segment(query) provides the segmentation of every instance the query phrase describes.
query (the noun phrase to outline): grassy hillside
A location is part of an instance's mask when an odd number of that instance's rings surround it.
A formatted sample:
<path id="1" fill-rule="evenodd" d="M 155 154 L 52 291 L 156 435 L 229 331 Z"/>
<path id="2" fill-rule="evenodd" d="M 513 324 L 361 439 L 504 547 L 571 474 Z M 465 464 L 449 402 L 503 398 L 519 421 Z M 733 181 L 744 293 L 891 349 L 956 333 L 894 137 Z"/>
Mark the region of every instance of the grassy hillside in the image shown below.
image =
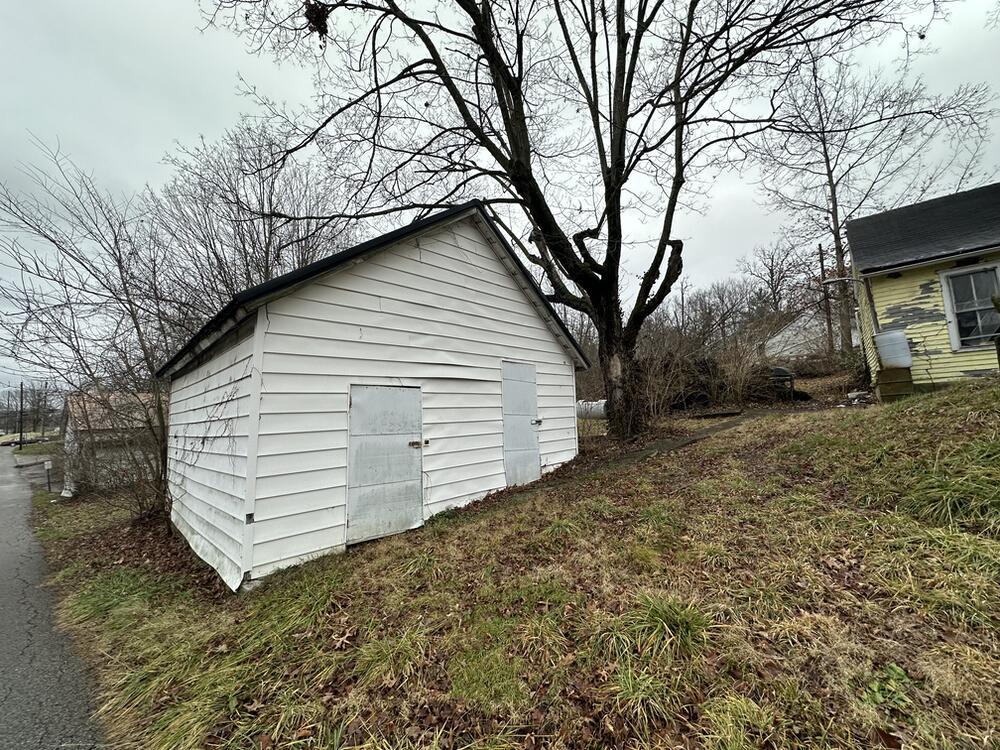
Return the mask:
<path id="1" fill-rule="evenodd" d="M 274 576 L 249 595 L 228 596 L 148 528 L 119 527 L 70 539 L 82 506 L 39 506 L 40 531 L 61 568 L 62 618 L 101 663 L 104 717 L 116 738 L 143 748 L 562 747 L 846 748 L 864 746 L 956 748 L 996 746 L 1000 709 L 1000 386 L 994 379 L 863 411 L 838 410 L 761 418 L 672 454 L 563 472 L 528 491 L 498 496 L 466 510 L 437 517 L 420 530 L 380 541 Z"/>

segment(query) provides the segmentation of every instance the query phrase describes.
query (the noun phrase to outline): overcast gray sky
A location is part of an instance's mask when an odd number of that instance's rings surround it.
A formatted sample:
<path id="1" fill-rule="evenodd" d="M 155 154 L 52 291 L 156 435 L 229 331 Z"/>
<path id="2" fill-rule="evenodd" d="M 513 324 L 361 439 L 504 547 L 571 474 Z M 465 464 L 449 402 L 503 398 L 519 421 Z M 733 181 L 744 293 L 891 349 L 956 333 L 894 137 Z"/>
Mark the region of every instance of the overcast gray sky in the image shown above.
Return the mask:
<path id="1" fill-rule="evenodd" d="M 56 143 L 104 186 L 127 193 L 161 182 L 168 173 L 161 160 L 176 142 L 193 143 L 200 135 L 212 140 L 237 121 L 240 113 L 253 111 L 253 101 L 239 94 L 240 75 L 270 96 L 293 103 L 307 100 L 311 89 L 309 72 L 246 53 L 244 41 L 216 28 L 203 31 L 197 0 L 45 0 L 41 2 L 5 0 L 0 4 L 0 61 L 3 113 L 0 122 L 0 180 L 15 186 L 27 186 L 18 165 L 38 159 L 31 142 L 32 135 L 49 144 Z M 768 242 L 782 221 L 763 206 L 749 178 L 729 174 L 714 184 L 707 213 L 685 217 L 680 229 L 687 242 L 686 275 L 698 286 L 733 273 L 737 260 L 755 245 Z M 950 21 L 933 28 L 929 42 L 940 51 L 917 65 L 933 89 L 948 90 L 967 80 L 985 80 L 1000 90 L 1000 31 L 986 28 L 987 15 L 996 0 L 967 0 L 954 6 Z M 991 164 L 1000 164 L 1000 138 L 994 137 L 989 154 Z M 898 50 L 888 49 L 873 56 L 890 65 Z M 0 387 L 8 378 L 0 361 Z"/>

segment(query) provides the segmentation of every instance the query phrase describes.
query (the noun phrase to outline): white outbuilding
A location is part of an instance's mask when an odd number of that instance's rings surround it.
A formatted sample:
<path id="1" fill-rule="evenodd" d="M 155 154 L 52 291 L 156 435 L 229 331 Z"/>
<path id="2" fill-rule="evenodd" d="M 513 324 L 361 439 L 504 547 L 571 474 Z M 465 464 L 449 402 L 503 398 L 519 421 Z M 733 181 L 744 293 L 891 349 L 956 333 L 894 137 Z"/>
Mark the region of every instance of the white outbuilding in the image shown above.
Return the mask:
<path id="1" fill-rule="evenodd" d="M 453 207 L 238 294 L 158 371 L 171 380 L 168 476 L 172 520 L 196 553 L 217 571 L 230 588 L 317 556 L 344 550 L 348 545 L 414 528 L 436 513 L 468 503 L 506 486 L 529 482 L 577 455 L 574 370 L 588 366 L 586 357 L 479 202 Z"/>

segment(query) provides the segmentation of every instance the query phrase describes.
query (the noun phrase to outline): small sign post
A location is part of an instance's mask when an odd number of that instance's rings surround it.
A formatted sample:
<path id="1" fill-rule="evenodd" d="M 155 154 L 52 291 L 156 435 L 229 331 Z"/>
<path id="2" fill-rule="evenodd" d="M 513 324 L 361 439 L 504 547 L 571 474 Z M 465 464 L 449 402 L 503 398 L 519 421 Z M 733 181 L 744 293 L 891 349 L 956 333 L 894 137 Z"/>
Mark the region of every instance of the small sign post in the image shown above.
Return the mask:
<path id="1" fill-rule="evenodd" d="M 53 464 L 52 460 L 47 460 L 43 462 L 46 473 L 47 487 L 48 492 L 51 492 L 51 474 L 50 474 Z"/>

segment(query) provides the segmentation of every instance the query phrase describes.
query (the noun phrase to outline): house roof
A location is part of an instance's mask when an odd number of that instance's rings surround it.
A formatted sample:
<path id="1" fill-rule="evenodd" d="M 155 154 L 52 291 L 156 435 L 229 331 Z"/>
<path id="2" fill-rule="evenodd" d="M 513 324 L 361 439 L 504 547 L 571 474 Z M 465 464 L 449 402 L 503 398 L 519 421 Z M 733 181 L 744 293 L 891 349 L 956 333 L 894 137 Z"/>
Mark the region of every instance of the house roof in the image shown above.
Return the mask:
<path id="1" fill-rule="evenodd" d="M 85 392 L 81 391 L 67 395 L 65 401 L 67 418 L 73 429 L 79 432 L 93 431 L 142 429 L 150 424 L 155 424 L 154 412 L 156 408 L 156 399 L 153 393 L 106 392 L 100 393 Z"/>
<path id="2" fill-rule="evenodd" d="M 847 235 L 853 262 L 859 273 L 869 274 L 988 249 L 1000 246 L 1000 182 L 974 189 L 902 207 L 847 222 Z"/>
<path id="3" fill-rule="evenodd" d="M 156 372 L 157 377 L 169 376 L 192 358 L 208 350 L 220 336 L 248 318 L 250 314 L 267 301 L 281 296 L 320 275 L 335 269 L 358 257 L 374 253 L 434 228 L 470 216 L 475 216 L 484 224 L 512 264 L 513 269 L 525 284 L 542 316 L 550 322 L 554 331 L 582 368 L 590 367 L 586 355 L 509 244 L 501 234 L 481 201 L 474 200 L 447 208 L 399 228 L 238 293 L 165 363 Z"/>

